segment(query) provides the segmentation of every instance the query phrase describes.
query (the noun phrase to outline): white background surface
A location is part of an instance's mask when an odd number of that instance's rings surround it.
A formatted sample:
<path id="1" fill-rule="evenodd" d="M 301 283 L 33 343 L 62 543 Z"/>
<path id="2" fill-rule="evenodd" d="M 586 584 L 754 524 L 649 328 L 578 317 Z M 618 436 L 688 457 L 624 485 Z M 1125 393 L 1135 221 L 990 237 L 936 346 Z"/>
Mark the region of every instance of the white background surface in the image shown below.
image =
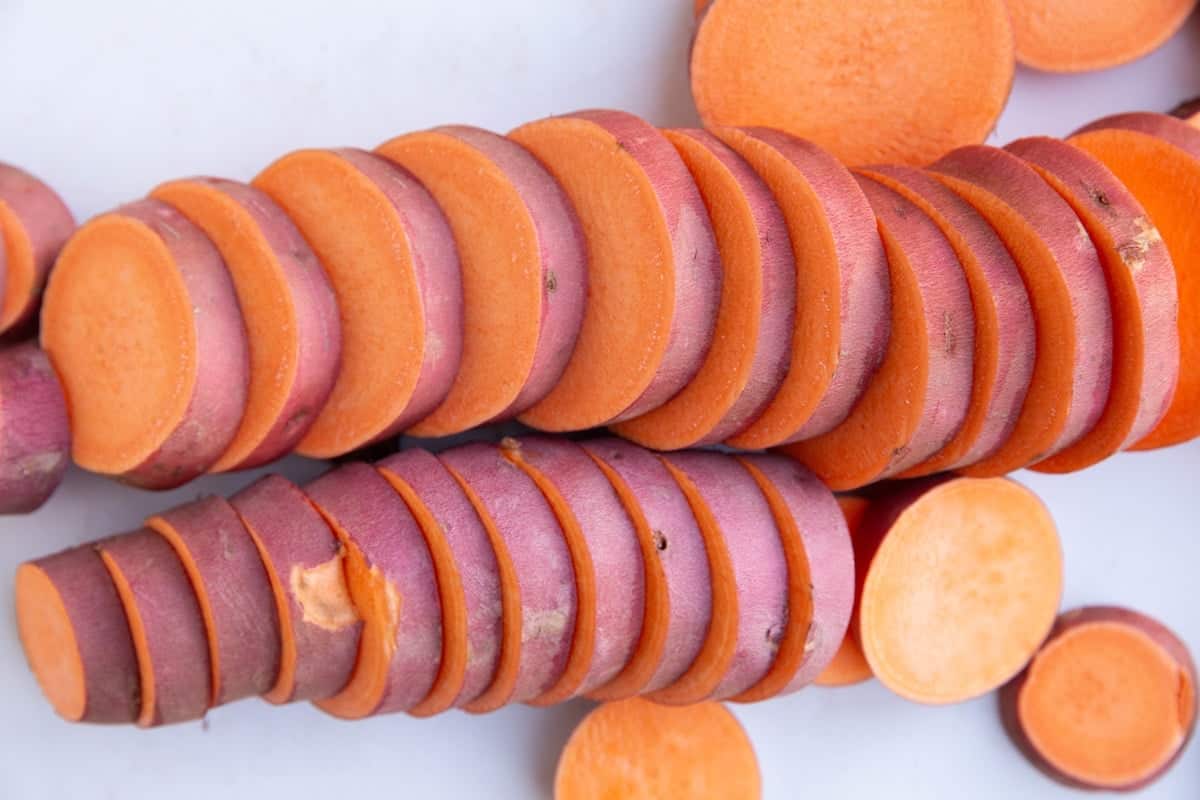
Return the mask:
<path id="1" fill-rule="evenodd" d="M 58 187 L 81 220 L 144 193 L 163 179 L 202 172 L 247 179 L 274 158 L 300 145 L 373 145 L 404 131 L 454 121 L 505 130 L 532 118 L 597 105 L 628 109 L 664 126 L 694 123 L 685 75 L 692 0 L 393 0 L 389 2 L 177 2 L 0 0 L 0 158 L 24 165 Z M 215 710 L 206 722 L 150 732 L 68 726 L 54 716 L 27 672 L 11 619 L 10 575 L 20 561 L 139 524 L 143 516 L 208 491 L 229 492 L 251 481 L 250 474 L 210 479 L 167 495 L 143 494 L 76 471 L 49 505 L 35 516 L 0 520 L 0 800 L 99 798 L 273 798 L 277 797 L 548 798 L 556 753 L 587 704 L 542 711 L 514 707 L 483 718 L 454 713 L 426 722 L 398 716 L 351 724 L 335 722 L 305 705 L 278 709 L 253 701 Z M 1027 766 L 1000 731 L 992 697 L 954 708 L 928 709 L 905 703 L 870 684 L 852 689 L 820 690 L 736 710 L 758 747 L 768 798 L 1050 798 L 1072 796 Z M 1200 651 L 1197 567 L 1200 563 L 1200 448 L 1199 443 L 1166 452 L 1123 456 L 1085 474 L 1058 478 L 1023 475 L 1048 501 L 1062 528 L 1067 560 L 1066 606 L 1104 602 L 1125 603 L 1160 617 Z M 1135 65 L 1099 74 L 1061 78 L 1022 72 L 995 141 L 1030 133 L 1064 134 L 1087 120 L 1121 109 L 1165 109 L 1200 91 L 1200 22 L 1195 19 L 1169 46 Z M 1194 744 L 1172 773 L 1143 794 L 1145 798 L 1200 798 L 1200 745 Z M 296 460 L 283 467 L 294 479 L 316 475 L 321 465 Z"/>

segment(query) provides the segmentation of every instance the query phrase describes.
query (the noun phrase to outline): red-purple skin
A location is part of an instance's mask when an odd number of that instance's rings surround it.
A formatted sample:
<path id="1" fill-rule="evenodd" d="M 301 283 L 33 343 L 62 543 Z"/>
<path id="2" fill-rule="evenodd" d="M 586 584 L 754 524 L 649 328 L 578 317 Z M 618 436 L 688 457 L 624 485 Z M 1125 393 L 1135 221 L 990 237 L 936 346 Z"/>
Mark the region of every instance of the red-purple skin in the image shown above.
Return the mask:
<path id="1" fill-rule="evenodd" d="M 198 598 L 206 601 L 211 614 L 210 661 L 215 666 L 213 707 L 265 693 L 273 686 L 278 673 L 280 654 L 279 622 L 269 578 L 257 549 L 236 511 L 224 498 L 209 496 L 164 512 L 146 521 L 145 525 L 165 536 L 185 564 L 189 559 L 195 568 L 194 587 Z"/>
<path id="2" fill-rule="evenodd" d="M 1150 112 L 1128 112 L 1108 116 L 1092 122 L 1074 132 L 1071 136 L 1096 130 L 1119 129 L 1140 132 L 1163 140 L 1189 153 L 1195 157 L 1200 158 L 1200 129 L 1174 116 Z"/>
<path id="3" fill-rule="evenodd" d="M 358 621 L 334 631 L 305 621 L 303 608 L 291 592 L 290 575 L 294 569 L 305 570 L 319 567 L 338 557 L 341 549 L 340 542 L 300 489 L 282 476 L 269 474 L 230 498 L 230 502 L 247 528 L 257 539 L 265 566 L 276 575 L 288 599 L 286 613 L 296 652 L 294 683 L 289 695 L 270 699 L 278 703 L 324 699 L 332 696 L 348 684 L 356 662 L 362 626 Z"/>
<path id="4" fill-rule="evenodd" d="M 574 636 L 577 607 L 574 570 L 563 532 L 551 508 L 531 478 L 504 457 L 495 445 L 475 443 L 445 451 L 438 456 L 444 464 L 460 476 L 476 493 L 507 547 L 519 585 L 523 624 L 517 681 L 510 702 L 532 701 L 555 684 L 564 673 Z"/>
<path id="5" fill-rule="evenodd" d="M 587 249 L 581 226 L 573 207 L 557 182 L 535 157 L 514 141 L 489 131 L 469 126 L 445 126 L 437 128 L 436 132 L 457 138 L 486 156 L 505 174 L 525 203 L 534 226 L 539 246 L 542 274 L 542 320 L 537 345 L 525 384 L 508 408 L 496 416 L 498 420 L 514 417 L 533 406 L 551 391 L 567 365 L 582 325 L 587 289 Z"/>
<path id="6" fill-rule="evenodd" d="M 824 671 L 839 649 L 849 627 L 855 598 L 854 550 L 845 518 L 832 492 L 802 465 L 789 458 L 769 455 L 745 455 L 737 458 L 755 466 L 779 493 L 796 523 L 809 567 L 812 604 L 812 620 L 806 637 L 804 658 L 799 669 L 779 695 L 786 695 L 808 686 Z"/>
<path id="7" fill-rule="evenodd" d="M 707 699 L 726 700 L 751 688 L 769 672 L 786 629 L 788 604 L 787 565 L 780 532 L 766 499 L 751 475 L 734 458 L 722 453 L 693 451 L 663 455 L 664 459 L 685 474 L 696 487 L 717 523 L 732 565 L 736 584 L 737 638 L 734 654 L 726 673 Z"/>
<path id="8" fill-rule="evenodd" d="M 1072 396 L 1064 429 L 1058 440 L 1044 456 L 1054 455 L 1076 443 L 1095 426 L 1108 403 L 1112 374 L 1113 322 L 1106 277 L 1095 247 L 1070 206 L 1023 160 L 1003 150 L 983 145 L 972 145 L 955 149 L 932 165 L 931 170 L 969 182 L 991 193 L 1012 207 L 1033 227 L 1055 258 L 1068 288 L 1077 332 Z"/>
<path id="9" fill-rule="evenodd" d="M 978 261 L 985 285 L 983 297 L 972 297 L 977 309 L 980 303 L 991 304 L 996 315 L 998 340 L 993 391 L 976 439 L 957 462 L 946 465 L 946 469 L 955 469 L 976 463 L 992 455 L 1007 441 L 1019 418 L 1030 383 L 1036 358 L 1036 329 L 1029 297 L 1018 267 L 995 231 L 975 209 L 951 190 L 918 168 L 890 166 L 872 166 L 868 171 L 896 182 L 926 201 L 962 236 Z M 983 366 L 976 358 L 976 375 Z"/>
<path id="10" fill-rule="evenodd" d="M 66 611 L 76 640 L 85 686 L 85 707 L 79 722 L 109 724 L 131 724 L 137 719 L 140 705 L 140 687 L 137 660 L 125 611 L 106 568 L 92 545 L 83 545 L 32 562 L 31 566 L 41 571 L 54 586 Z"/>
<path id="11" fill-rule="evenodd" d="M 0 350 L 0 514 L 30 513 L 41 507 L 60 484 L 69 463 L 70 439 L 69 421 L 63 391 L 46 355 L 33 341 Z"/>
<path id="12" fill-rule="evenodd" d="M 1197 672 L 1195 663 L 1187 647 L 1173 631 L 1149 616 L 1127 608 L 1112 606 L 1089 606 L 1064 612 L 1058 619 L 1043 645 L 1043 649 L 1060 636 L 1075 627 L 1091 623 L 1109 623 L 1127 626 L 1143 633 L 1171 656 L 1183 674 L 1187 675 L 1192 687 L 1191 724 L 1186 736 L 1170 759 L 1151 775 L 1140 781 L 1116 788 L 1104 788 L 1109 791 L 1133 792 L 1145 788 L 1170 770 L 1186 750 L 1194 732 L 1197 713 Z M 1061 771 L 1048 762 L 1025 735 L 1019 713 L 1019 699 L 1029 673 L 1028 665 L 1019 675 L 999 690 L 998 699 L 1002 723 L 1010 739 L 1032 765 L 1052 779 L 1069 788 L 1094 791 L 1101 788 L 1081 781 Z M 1036 654 L 1031 665 L 1038 659 Z"/>
<path id="13" fill-rule="evenodd" d="M 396 591 L 400 601 L 400 612 L 395 634 L 395 647 L 383 696 L 373 714 L 406 712 L 428 695 L 439 672 L 442 650 L 441 606 L 432 558 L 422 531 L 403 500 L 386 480 L 372 466 L 361 463 L 353 463 L 342 466 L 307 485 L 303 490 L 325 517 L 346 533 L 351 543 L 361 551 L 369 568 L 377 569 Z"/>
<path id="14" fill-rule="evenodd" d="M 658 130 L 642 119 L 625 112 L 609 110 L 584 110 L 567 116 L 588 121 L 607 131 L 642 168 L 656 193 L 673 246 L 674 308 L 667 345 L 654 377 L 639 398 L 610 423 L 634 418 L 663 404 L 686 385 L 701 367 L 712 338 L 720 298 L 721 262 L 706 206 L 686 166 L 673 146 Z"/>
<path id="15" fill-rule="evenodd" d="M 411 173 L 379 156 L 357 149 L 346 148 L 333 151 L 364 174 L 393 204 L 407 235 L 426 327 L 425 346 L 420 374 L 405 410 L 372 440 L 377 441 L 397 435 L 433 411 L 448 394 L 461 362 L 464 312 L 460 263 L 452 231 L 441 209 L 427 190 Z"/>
<path id="16" fill-rule="evenodd" d="M 33 252 L 34 279 L 29 293 L 22 299 L 12 319 L 0 329 L 0 333 L 11 331 L 32 321 L 38 310 L 46 279 L 61 248 L 76 227 L 75 219 L 58 194 L 41 180 L 15 166 L 0 163 L 0 202 L 8 206 L 19 220 Z M 5 287 L 3 297 L 13 291 L 11 279 L 5 268 L 5 259 L 0 255 L 0 284 Z M 0 250 L 4 250 L 4 234 L 0 229 Z"/>
<path id="17" fill-rule="evenodd" d="M 538 471 L 552 483 L 569 508 L 586 541 L 596 594 L 594 651 L 592 663 L 577 693 L 586 694 L 607 684 L 628 665 L 640 640 L 645 612 L 645 573 L 637 531 L 615 491 L 602 471 L 582 447 L 566 439 L 536 436 L 523 438 L 513 444 L 523 462 Z M 586 565 L 575 564 L 576 571 Z"/>
<path id="18" fill-rule="evenodd" d="M 145 728 L 199 719 L 205 715 L 212 697 L 209 650 L 203 617 L 192 586 L 176 553 L 165 539 L 152 530 L 143 529 L 97 542 L 94 546 L 108 558 L 129 584 L 135 609 L 126 609 L 126 614 L 135 613 L 140 617 L 145 635 L 149 663 L 139 668 L 153 676 L 155 691 L 154 708 L 141 708 L 138 724 Z M 143 692 L 141 703 L 147 702 Z"/>
<path id="19" fill-rule="evenodd" d="M 1130 273 L 1139 302 L 1140 317 L 1138 325 L 1142 348 L 1138 407 L 1124 440 L 1113 443 L 1112 452 L 1131 446 L 1151 433 L 1167 412 L 1173 398 L 1179 375 L 1180 343 L 1178 327 L 1178 294 L 1175 270 L 1167 248 L 1159 236 L 1148 236 L 1153 229 L 1149 216 L 1137 200 L 1107 167 L 1086 152 L 1064 141 L 1047 137 L 1030 137 L 1009 143 L 1005 149 L 1059 179 L 1078 202 L 1091 204 L 1104 213 L 1098 215 L 1122 254 L 1122 268 Z"/>
<path id="20" fill-rule="evenodd" d="M 666 581 L 669 610 L 666 636 L 660 663 L 643 689 L 643 693 L 652 693 L 675 683 L 695 661 L 703 647 L 712 616 L 711 582 L 705 543 L 689 504 L 673 477 L 653 452 L 619 439 L 607 438 L 581 442 L 582 447 L 593 457 L 611 468 L 627 486 L 656 538 L 656 550 Z"/>
<path id="21" fill-rule="evenodd" d="M 924 412 L 910 439 L 891 459 L 883 474 L 897 474 L 924 461 L 938 452 L 953 439 L 966 420 L 970 402 L 974 375 L 975 315 L 965 273 L 949 241 L 929 216 L 903 196 L 868 178 L 860 176 L 858 181 L 876 214 L 881 229 L 904 253 L 914 273 L 924 305 L 922 314 L 927 342 L 928 372 L 926 384 L 922 387 Z"/>
<path id="22" fill-rule="evenodd" d="M 237 431 L 245 408 L 249 377 L 249 354 L 247 337 L 234 285 L 221 256 L 205 234 L 171 206 L 153 199 L 143 199 L 116 209 L 110 213 L 139 221 L 163 241 L 186 288 L 193 314 L 196 335 L 195 384 L 188 408 L 154 454 L 119 478 L 124 482 L 146 489 L 166 490 L 180 486 L 201 475 L 221 456 Z"/>
<path id="23" fill-rule="evenodd" d="M 882 362 L 890 332 L 891 291 L 887 259 L 877 232 L 875 215 L 853 176 L 829 153 L 811 142 L 772 129 L 748 128 L 745 133 L 772 147 L 789 161 L 817 194 L 830 225 L 838 258 L 837 267 L 841 275 L 839 359 L 825 394 L 807 421 L 780 443 L 789 443 L 815 437 L 831 431 L 847 418 Z M 806 309 L 797 307 L 797 316 L 806 314 Z M 793 342 L 793 347 L 804 347 L 805 342 Z"/>
<path id="24" fill-rule="evenodd" d="M 466 706 L 479 697 L 490 685 L 498 666 L 502 636 L 502 611 L 501 586 L 496 556 L 485 527 L 461 487 L 436 456 L 424 450 L 409 449 L 384 459 L 376 465 L 378 469 L 406 483 L 421 500 L 436 519 L 453 555 L 463 590 L 467 614 L 467 663 L 462 686 L 454 703 L 455 707 Z"/>
<path id="25" fill-rule="evenodd" d="M 188 180 L 223 193 L 245 210 L 276 257 L 294 314 L 297 346 L 296 370 L 287 399 L 280 407 L 277 420 L 255 449 L 238 462 L 227 466 L 226 471 L 247 469 L 269 463 L 289 454 L 313 423 L 333 388 L 341 362 L 341 330 L 336 296 L 317 257 L 286 213 L 266 193 L 244 183 L 220 178 L 200 177 Z"/>

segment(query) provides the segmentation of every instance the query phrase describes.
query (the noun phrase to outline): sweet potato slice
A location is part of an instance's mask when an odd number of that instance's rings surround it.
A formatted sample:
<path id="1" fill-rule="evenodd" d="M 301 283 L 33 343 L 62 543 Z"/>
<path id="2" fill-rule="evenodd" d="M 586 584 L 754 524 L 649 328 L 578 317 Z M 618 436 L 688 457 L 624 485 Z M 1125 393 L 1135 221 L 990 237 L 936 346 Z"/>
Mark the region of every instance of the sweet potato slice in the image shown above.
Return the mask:
<path id="1" fill-rule="evenodd" d="M 85 545 L 24 564 L 17 568 L 14 593 L 18 632 L 29 664 L 46 698 L 61 717 L 72 722 L 111 723 L 133 723 L 140 713 L 138 662 L 125 611 L 107 570 L 93 546 Z"/>
<path id="2" fill-rule="evenodd" d="M 31 174 L 12 165 L 0 163 L 0 249 L 5 253 L 0 259 L 0 278 L 3 289 L 0 293 L 0 333 L 12 331 L 31 321 L 37 312 L 47 277 L 62 247 L 75 228 L 75 221 L 70 211 L 53 189 Z"/>
<path id="3" fill-rule="evenodd" d="M 1039 337 L 1038 348 L 1063 348 L 1073 341 L 1073 376 L 1064 428 L 1046 452 L 1035 454 L 1033 461 L 1040 461 L 1074 446 L 1099 423 L 1111 393 L 1113 365 L 1113 315 L 1105 272 L 1090 236 L 1070 205 L 1028 164 L 1008 152 L 982 146 L 955 149 L 932 166 L 937 173 L 970 182 L 1004 201 L 1024 218 L 1047 248 L 1065 283 L 1075 328 L 1073 340 L 1062 340 Z M 1013 254 L 1020 261 L 1023 252 Z"/>
<path id="4" fill-rule="evenodd" d="M 382 158 L 354 149 L 330 151 L 305 150 L 282 157 L 252 181 L 286 211 L 321 261 L 338 301 L 342 336 L 342 365 L 328 400 L 296 450 L 316 458 L 335 457 L 406 429 L 436 408 L 449 390 L 460 363 L 463 337 L 463 309 L 459 261 L 453 234 L 442 212 L 426 189 L 411 175 Z"/>
<path id="5" fill-rule="evenodd" d="M 873 676 L 854 631 L 848 630 L 834 657 L 813 683 L 823 687 L 838 687 L 854 685 L 870 680 Z M 837 500 L 847 525 L 852 542 L 857 542 L 859 529 L 866 514 L 870 501 L 864 496 L 852 494 L 838 495 Z M 853 601 L 852 622 L 857 613 L 859 586 L 856 586 Z M 856 555 L 855 564 L 859 563 Z"/>
<path id="6" fill-rule="evenodd" d="M 528 152 L 511 140 L 477 128 L 454 126 L 404 135 L 386 142 L 375 151 L 411 172 L 425 185 L 446 215 L 457 244 L 461 262 L 464 305 L 464 332 L 462 360 L 447 397 L 430 415 L 412 427 L 410 434 L 433 437 L 462 432 L 494 419 L 516 416 L 550 393 L 567 364 L 580 330 L 587 286 L 586 253 L 578 219 L 558 184 Z"/>
<path id="7" fill-rule="evenodd" d="M 34 342 L 30 341 L 0 350 L 0 514 L 28 513 L 42 507 L 61 482 L 70 461 L 70 428 L 62 387 L 45 354 Z"/>
<path id="8" fill-rule="evenodd" d="M 664 464 L 654 453 L 618 439 L 599 439 L 581 443 L 610 481 L 635 527 L 642 556 L 645 610 L 641 635 L 627 668 L 606 685 L 590 693 L 594 700 L 620 700 L 643 692 L 650 693 L 670 685 L 680 678 L 700 655 L 711 620 L 712 604 L 709 570 L 704 540 L 687 499 Z"/>
<path id="9" fill-rule="evenodd" d="M 230 498 L 230 505 L 236 510 L 264 563 L 273 593 L 280 634 L 279 667 L 274 684 L 262 695 L 273 704 L 329 698 L 344 688 L 349 681 L 358 655 L 362 624 L 346 583 L 342 547 L 336 536 L 300 489 L 279 475 L 266 476 Z"/>
<path id="10" fill-rule="evenodd" d="M 305 493 L 341 541 L 350 597 L 363 622 L 358 659 L 349 683 L 336 694 L 316 701 L 317 707 L 338 718 L 356 719 L 378 714 L 408 711 L 429 695 L 438 674 L 442 650 L 440 605 L 434 567 L 423 533 L 401 497 L 373 467 L 355 462 L 340 467 L 305 486 Z"/>
<path id="11" fill-rule="evenodd" d="M 310 427 L 331 392 L 341 359 L 341 331 L 336 298 L 317 258 L 287 215 L 265 193 L 244 184 L 215 177 L 173 181 L 154 189 L 151 196 L 176 208 L 207 235 L 220 253 L 234 282 L 248 335 L 250 366 L 246 409 L 232 442 L 210 470 L 216 472 L 249 468 L 271 462 L 291 452 Z"/>
<path id="12" fill-rule="evenodd" d="M 498 561 L 503 607 L 503 637 L 499 645 L 500 663 L 488 688 L 465 708 L 475 713 L 490 711 L 511 702 L 534 702 L 559 681 L 567 669 L 575 631 L 578 604 L 573 565 L 566 539 L 551 507 L 531 477 L 506 459 L 495 445 L 475 443 L 445 451 L 438 457 L 461 484 L 488 531 Z"/>
<path id="13" fill-rule="evenodd" d="M 254 542 L 233 507 L 223 498 L 211 496 L 175 508 L 148 519 L 144 525 L 163 536 L 175 550 L 190 580 L 205 623 L 212 676 L 211 707 L 265 693 L 275 685 L 279 669 L 281 637 L 274 599 L 267 573 Z"/>
<path id="14" fill-rule="evenodd" d="M 122 604 L 136 654 L 140 705 L 136 721 L 140 727 L 152 727 L 203 718 L 213 694 L 205 622 L 192 585 L 175 551 L 165 539 L 149 528 L 134 532 L 112 537 L 95 544 Z"/>
<path id="15" fill-rule="evenodd" d="M 520 416 L 524 423 L 546 431 L 580 430 L 632 418 L 660 406 L 685 386 L 699 370 L 711 341 L 720 295 L 721 265 L 709 217 L 702 198 L 679 154 L 665 137 L 642 119 L 619 111 L 592 110 L 529 123 L 508 134 L 541 161 L 562 186 L 579 217 L 587 245 L 588 296 L 578 342 L 559 381 L 546 397 Z"/>
<path id="16" fill-rule="evenodd" d="M 1074 445 L 1032 468 L 1046 472 L 1073 472 L 1095 464 L 1146 437 L 1165 416 L 1175 392 L 1179 374 L 1178 297 L 1173 264 L 1163 239 L 1150 216 L 1111 171 L 1084 151 L 1057 139 L 1034 137 L 1015 141 L 1005 148 L 1028 162 L 1070 204 L 1094 243 L 1106 275 L 1113 323 L 1112 382 L 1107 404 L 1095 427 Z"/>
<path id="17" fill-rule="evenodd" d="M 1050 635 L 1024 672 L 1001 692 L 1002 713 L 1009 734 L 1032 762 L 1052 777 L 1075 788 L 1127 791 L 1143 788 L 1164 774 L 1181 755 L 1194 729 L 1197 715 L 1196 668 L 1185 644 L 1169 629 L 1146 615 L 1125 608 L 1094 606 L 1063 613 Z"/>
<path id="18" fill-rule="evenodd" d="M 783 212 L 797 268 L 795 314 L 790 361 L 784 381 L 758 419 L 727 442 L 736 447 L 755 450 L 826 433 L 845 420 L 880 364 L 889 336 L 891 298 L 887 260 L 871 206 L 850 173 L 827 152 L 813 144 L 776 131 L 720 129 L 715 134 L 748 161 L 767 184 Z"/>
<path id="19" fill-rule="evenodd" d="M 1167 115 L 1134 112 L 1100 119 L 1068 138 L 1068 142 L 1084 150 L 1105 164 L 1144 208 L 1165 242 L 1175 269 L 1179 303 L 1180 373 L 1175 395 L 1164 418 L 1150 434 L 1130 449 L 1145 450 L 1175 445 L 1200 436 L 1200 248 L 1200 130 Z"/>
<path id="20" fill-rule="evenodd" d="M 973 375 L 974 314 L 965 275 L 951 245 L 932 220 L 906 198 L 867 178 L 859 180 L 877 215 L 880 234 L 887 250 L 892 277 L 893 315 L 885 359 L 858 404 L 844 422 L 825 435 L 787 446 L 783 451 L 799 460 L 835 490 L 854 489 L 908 469 L 943 449 L 966 421 Z"/>
<path id="21" fill-rule="evenodd" d="M 1105 69 L 1136 60 L 1157 49 L 1181 28 L 1196 5 L 1196 0 L 1147 0 L 1141 3 L 1124 0 L 1071 0 L 1048 3 L 1041 0 L 1008 0 L 1008 7 L 1011 14 L 1017 61 L 1027 66 L 1050 72 L 1081 72 Z"/>
<path id="22" fill-rule="evenodd" d="M 856 634 L 873 673 L 886 687 L 909 700 L 931 704 L 957 703 L 987 693 L 1007 682 L 1028 662 L 1053 625 L 1062 591 L 1062 554 L 1054 522 L 1040 500 L 1027 489 L 1007 479 L 929 479 L 895 486 L 873 499 L 855 542 L 862 583 Z"/>
<path id="23" fill-rule="evenodd" d="M 814 476 L 794 461 L 776 456 L 749 456 L 738 457 L 764 494 L 781 535 L 787 567 L 788 592 L 786 626 L 770 671 L 752 686 L 731 699 L 740 702 L 754 702 L 797 691 L 813 682 L 826 668 L 845 638 L 854 603 L 855 577 L 853 551 L 846 523 L 832 493 Z"/>
<path id="24" fill-rule="evenodd" d="M 72 428 L 74 461 L 82 467 L 146 488 L 165 489 L 182 485 L 206 471 L 222 454 L 235 435 L 245 410 L 249 378 L 248 340 L 234 286 L 222 258 L 207 236 L 174 208 L 148 198 L 119 208 L 85 224 L 64 247 L 47 287 L 42 316 L 41 341 L 63 384 Z"/>
<path id="25" fill-rule="evenodd" d="M 663 456 L 664 461 L 688 499 L 705 540 L 713 589 L 713 616 L 703 650 L 688 672 L 672 685 L 650 696 L 654 701 L 674 705 L 694 703 L 709 699 L 728 699 L 749 690 L 767 676 L 786 633 L 789 604 L 788 565 L 778 527 L 767 499 L 749 471 L 725 454 L 694 451 Z"/>
<path id="26" fill-rule="evenodd" d="M 706 126 L 764 126 L 813 140 L 847 164 L 892 163 L 924 165 L 955 147 L 984 141 L 1007 102 L 1014 73 L 1012 30 L 1004 0 L 859 0 L 851 6 L 837 0 L 711 0 L 698 24 L 690 58 L 691 93 Z"/>
<path id="27" fill-rule="evenodd" d="M 503 634 L 501 576 L 489 534 L 463 489 L 437 457 L 424 450 L 409 449 L 379 462 L 376 467 L 402 496 L 422 528 L 433 557 L 442 609 L 443 651 L 439 675 L 429 695 L 409 713 L 426 717 L 451 707 L 472 703 L 488 686 L 496 673 Z"/>
<path id="28" fill-rule="evenodd" d="M 970 465 L 993 454 L 1008 438 L 1015 426 L 1032 377 L 1036 350 L 1036 328 L 1030 301 L 1021 274 L 1001 239 L 984 218 L 963 199 L 921 170 L 898 166 L 878 166 L 861 173 L 905 197 L 928 216 L 948 240 L 965 273 L 975 318 L 974 373 L 967 416 L 955 437 L 933 456 L 903 473 L 902 477 L 916 477 Z"/>
<path id="29" fill-rule="evenodd" d="M 742 158 L 708 131 L 684 129 L 664 132 L 686 163 L 707 205 L 723 264 L 721 298 L 712 345 L 698 374 L 677 394 L 661 407 L 614 427 L 621 436 L 651 448 L 666 450 L 716 443 L 738 433 L 756 420 L 774 397 L 790 361 L 795 314 L 797 276 L 794 257 L 783 216 L 768 187 Z"/>
<path id="30" fill-rule="evenodd" d="M 559 760 L 555 781 L 555 800 L 607 800 L 611 798 L 732 798 L 758 800 L 761 796 L 761 778 L 756 756 L 746 734 L 732 714 L 719 703 L 705 703 L 682 708 L 669 708 L 637 698 L 603 705 L 590 713 L 572 734 Z"/>

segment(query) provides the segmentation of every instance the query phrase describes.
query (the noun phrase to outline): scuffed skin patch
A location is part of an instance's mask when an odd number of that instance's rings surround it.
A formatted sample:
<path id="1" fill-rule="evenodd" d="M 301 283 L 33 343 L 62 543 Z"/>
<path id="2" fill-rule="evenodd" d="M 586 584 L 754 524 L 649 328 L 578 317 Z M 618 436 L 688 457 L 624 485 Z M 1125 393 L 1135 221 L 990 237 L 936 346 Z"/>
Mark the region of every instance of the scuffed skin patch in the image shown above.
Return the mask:
<path id="1" fill-rule="evenodd" d="M 289 578 L 291 594 L 302 610 L 304 622 L 329 631 L 337 631 L 359 622 L 360 616 L 350 596 L 343 569 L 344 558 L 340 553 L 329 560 L 306 570 L 299 565 L 293 565 Z"/>
<path id="2" fill-rule="evenodd" d="M 542 638 L 555 638 L 560 637 L 567 627 L 568 615 L 565 611 L 555 609 L 543 611 L 528 612 L 524 615 L 522 629 L 522 641 L 526 643 Z"/>
<path id="3" fill-rule="evenodd" d="M 1151 221 L 1144 217 L 1135 220 L 1140 232 L 1117 248 L 1122 260 L 1129 269 L 1136 273 L 1144 266 L 1147 255 L 1151 248 L 1162 243 L 1161 234 Z"/>

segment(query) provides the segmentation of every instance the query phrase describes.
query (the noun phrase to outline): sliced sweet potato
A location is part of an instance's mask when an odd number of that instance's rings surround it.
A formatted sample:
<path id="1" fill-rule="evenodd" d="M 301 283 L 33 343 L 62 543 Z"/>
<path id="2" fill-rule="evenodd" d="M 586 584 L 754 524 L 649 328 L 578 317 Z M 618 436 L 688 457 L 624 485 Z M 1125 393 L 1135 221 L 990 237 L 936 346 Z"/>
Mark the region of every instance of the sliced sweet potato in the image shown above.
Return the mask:
<path id="1" fill-rule="evenodd" d="M 75 221 L 70 211 L 54 190 L 33 175 L 12 165 L 0 163 L 0 247 L 4 252 L 0 303 L 0 333 L 13 331 L 32 321 L 37 311 L 48 275 L 62 247 L 75 228 Z"/>
<path id="2" fill-rule="evenodd" d="M 0 514 L 29 513 L 41 507 L 59 486 L 70 462 L 71 435 L 63 390 L 45 354 L 34 342 L 30 341 L 0 350 Z"/>

